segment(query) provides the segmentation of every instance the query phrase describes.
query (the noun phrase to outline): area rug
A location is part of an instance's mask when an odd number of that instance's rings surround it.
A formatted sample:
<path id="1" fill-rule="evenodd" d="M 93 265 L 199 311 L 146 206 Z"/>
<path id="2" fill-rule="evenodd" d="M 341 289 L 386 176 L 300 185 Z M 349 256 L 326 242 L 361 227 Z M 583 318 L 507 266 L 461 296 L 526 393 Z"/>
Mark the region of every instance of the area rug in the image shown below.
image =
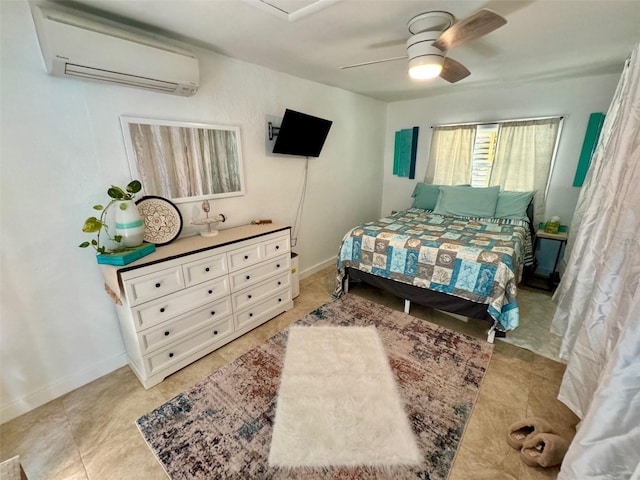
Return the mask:
<path id="1" fill-rule="evenodd" d="M 413 467 L 400 466 L 383 469 L 370 467 L 321 468 L 317 469 L 269 467 L 268 456 L 272 436 L 279 382 L 286 350 L 288 331 L 282 331 L 163 405 L 137 420 L 138 429 L 171 479 L 306 479 L 402 479 L 443 480 L 447 477 L 491 356 L 493 345 L 441 327 L 352 295 L 345 295 L 340 299 L 326 304 L 295 323 L 304 326 L 375 326 L 382 341 L 422 457 L 421 463 Z"/>
<path id="2" fill-rule="evenodd" d="M 272 466 L 287 467 L 310 467 L 418 465 L 422 458 L 408 420 L 382 343 L 374 327 L 290 326 L 284 363 L 276 405 L 276 411 L 268 463 Z"/>

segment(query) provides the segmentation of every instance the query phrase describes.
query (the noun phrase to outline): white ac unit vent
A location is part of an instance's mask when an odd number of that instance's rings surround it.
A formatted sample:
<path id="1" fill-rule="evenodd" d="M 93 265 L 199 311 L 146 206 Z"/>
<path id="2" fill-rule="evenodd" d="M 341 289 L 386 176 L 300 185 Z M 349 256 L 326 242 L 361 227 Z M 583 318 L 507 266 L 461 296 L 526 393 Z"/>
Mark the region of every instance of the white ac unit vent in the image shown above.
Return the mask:
<path id="1" fill-rule="evenodd" d="M 41 48 L 46 70 L 51 75 L 78 78 L 129 86 L 184 96 L 194 95 L 199 87 L 199 67 L 197 57 L 191 52 L 156 39 L 87 15 L 80 15 L 63 10 L 42 6 L 33 6 L 32 11 L 38 39 Z"/>

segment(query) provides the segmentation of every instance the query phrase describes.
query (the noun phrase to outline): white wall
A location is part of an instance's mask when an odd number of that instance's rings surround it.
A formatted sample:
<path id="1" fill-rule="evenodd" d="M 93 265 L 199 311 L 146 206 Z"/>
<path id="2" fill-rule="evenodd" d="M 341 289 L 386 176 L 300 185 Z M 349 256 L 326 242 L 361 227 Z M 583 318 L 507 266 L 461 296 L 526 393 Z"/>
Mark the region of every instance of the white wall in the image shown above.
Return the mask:
<path id="1" fill-rule="evenodd" d="M 423 180 L 426 172 L 433 125 L 464 122 L 503 120 L 541 116 L 566 115 L 555 166 L 553 171 L 547 200 L 545 218 L 558 215 L 564 225 L 570 225 L 580 189 L 572 185 L 583 142 L 589 115 L 594 112 L 606 112 L 619 79 L 619 73 L 594 77 L 587 77 L 520 85 L 456 90 L 453 86 L 447 94 L 417 100 L 391 103 L 388 107 L 386 141 L 384 160 L 384 185 L 382 205 L 382 214 L 409 207 L 412 203 L 411 194 L 416 183 Z M 392 175 L 394 131 L 414 126 L 420 126 L 415 181 Z M 550 271 L 554 259 L 556 244 L 551 244 L 551 252 L 543 252 L 541 271 Z"/>
<path id="2" fill-rule="evenodd" d="M 123 186 L 131 180 L 118 116 L 125 115 L 241 126 L 247 195 L 212 202 L 212 212 L 226 214 L 228 227 L 247 223 L 254 218 L 272 218 L 276 223 L 293 224 L 299 197 L 304 158 L 267 156 L 265 145 L 267 118 L 282 115 L 286 106 L 335 121 L 320 158 L 310 160 L 309 182 L 298 246 L 301 272 L 310 271 L 334 258 L 343 234 L 350 226 L 377 217 L 380 210 L 386 105 L 372 99 L 196 49 L 201 62 L 201 89 L 195 97 L 185 98 L 128 88 L 46 76 L 28 7 L 25 1 L 4 1 L 0 3 L 1 35 L 1 229 L 1 299 L 0 366 L 2 373 L 0 420 L 5 421 L 126 364 L 114 306 L 104 292 L 100 272 L 91 252 L 76 246 L 89 237 L 80 232 L 84 219 L 92 214 L 91 205 L 107 201 L 106 190 L 111 183 Z M 196 203 L 180 207 L 187 222 Z"/>

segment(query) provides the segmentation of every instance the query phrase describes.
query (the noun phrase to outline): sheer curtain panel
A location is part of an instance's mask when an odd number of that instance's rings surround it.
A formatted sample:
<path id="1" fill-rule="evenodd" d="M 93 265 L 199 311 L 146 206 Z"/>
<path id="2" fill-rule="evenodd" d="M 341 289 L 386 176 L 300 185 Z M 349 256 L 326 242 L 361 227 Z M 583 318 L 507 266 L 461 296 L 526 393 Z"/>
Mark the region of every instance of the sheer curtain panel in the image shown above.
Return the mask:
<path id="1" fill-rule="evenodd" d="M 578 214 L 573 221 L 570 254 L 565 272 L 554 298 L 558 303 L 551 330 L 562 337 L 560 356 L 569 362 L 557 397 L 582 419 L 574 439 L 564 459 L 558 480 L 638 479 L 640 455 L 640 87 L 639 44 L 623 74 L 603 127 L 603 131 L 578 201 Z"/>
<path id="2" fill-rule="evenodd" d="M 534 226 L 544 220 L 545 192 L 550 173 L 561 117 L 553 117 L 544 119 L 507 122 L 502 122 L 500 127 L 497 153 L 495 158 L 490 181 L 491 186 L 501 186 L 503 190 L 522 191 L 535 191 L 534 202 Z"/>
<path id="3" fill-rule="evenodd" d="M 476 128 L 475 124 L 470 126 L 433 127 L 430 154 L 430 162 L 434 162 L 434 173 L 432 183 L 425 177 L 425 182 L 437 185 L 449 185 L 470 184 L 471 159 Z"/>

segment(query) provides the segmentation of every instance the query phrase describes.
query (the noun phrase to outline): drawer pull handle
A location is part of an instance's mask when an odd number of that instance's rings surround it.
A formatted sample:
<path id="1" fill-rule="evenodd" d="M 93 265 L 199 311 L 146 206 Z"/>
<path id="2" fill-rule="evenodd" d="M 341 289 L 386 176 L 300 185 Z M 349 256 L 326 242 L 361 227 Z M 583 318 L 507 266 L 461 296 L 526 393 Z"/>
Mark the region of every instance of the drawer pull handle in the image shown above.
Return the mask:
<path id="1" fill-rule="evenodd" d="M 277 285 L 281 285 L 282 283 L 283 282 L 279 281 L 278 280 Z"/>
<path id="2" fill-rule="evenodd" d="M 250 278 L 250 275 L 247 275 L 246 278 L 246 280 L 250 280 L 251 276 Z"/>
<path id="3" fill-rule="evenodd" d="M 250 294 L 246 296 L 250 299 L 252 298 L 252 295 Z"/>
<path id="4" fill-rule="evenodd" d="M 252 317 L 253 315 L 253 313 L 249 313 L 249 317 Z"/>
<path id="5" fill-rule="evenodd" d="M 217 329 L 216 331 L 213 332 L 214 335 L 217 335 L 218 333 Z"/>
<path id="6" fill-rule="evenodd" d="M 208 289 L 208 293 L 211 294 L 213 293 L 213 290 L 210 289 L 209 291 Z"/>
<path id="7" fill-rule="evenodd" d="M 208 268 L 207 266 L 205 269 L 205 272 L 209 272 L 210 270 L 209 266 Z"/>
<path id="8" fill-rule="evenodd" d="M 276 268 L 280 268 L 280 264 L 278 264 L 277 263 Z"/>
<path id="9" fill-rule="evenodd" d="M 169 357 L 172 358 L 174 355 L 174 353 L 169 353 Z"/>
<path id="10" fill-rule="evenodd" d="M 248 254 L 247 256 L 246 254 L 244 257 L 244 260 L 248 260 L 249 258 Z"/>
<path id="11" fill-rule="evenodd" d="M 165 312 L 165 307 L 161 307 L 163 308 L 160 308 L 160 312 L 163 313 Z"/>
<path id="12" fill-rule="evenodd" d="M 161 286 L 161 282 L 160 284 L 159 282 L 155 284 L 156 289 L 157 288 L 160 288 Z"/>
<path id="13" fill-rule="evenodd" d="M 169 336 L 170 334 L 170 332 L 169 331 L 165 331 L 164 334 L 165 336 Z"/>
<path id="14" fill-rule="evenodd" d="M 215 315 L 216 312 L 215 311 L 211 311 L 211 314 L 212 316 Z"/>
<path id="15" fill-rule="evenodd" d="M 283 300 L 280 298 L 279 297 L 278 302 L 281 302 Z"/>
<path id="16" fill-rule="evenodd" d="M 277 250 L 281 247 L 278 245 L 276 245 L 275 248 Z"/>

